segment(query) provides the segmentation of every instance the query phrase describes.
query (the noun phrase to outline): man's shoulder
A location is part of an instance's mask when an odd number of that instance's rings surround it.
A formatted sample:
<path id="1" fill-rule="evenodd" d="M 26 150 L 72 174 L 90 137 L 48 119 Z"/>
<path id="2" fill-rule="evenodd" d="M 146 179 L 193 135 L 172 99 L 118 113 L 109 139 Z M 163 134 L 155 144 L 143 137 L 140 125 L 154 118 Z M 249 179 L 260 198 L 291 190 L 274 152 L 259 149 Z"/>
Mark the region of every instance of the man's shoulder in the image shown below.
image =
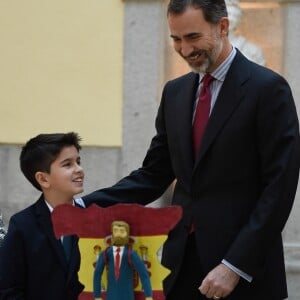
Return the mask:
<path id="1" fill-rule="evenodd" d="M 171 96 L 172 95 L 177 94 L 184 89 L 191 90 L 189 89 L 194 89 L 198 86 L 199 80 L 199 74 L 192 72 L 186 74 L 176 78 L 168 81 L 165 85 L 164 92 L 166 96 L 169 92 Z"/>
<path id="2" fill-rule="evenodd" d="M 190 82 L 192 80 L 199 80 L 199 74 L 194 72 L 190 72 L 188 73 L 183 75 L 176 78 L 172 79 L 167 82 L 167 85 L 171 85 L 184 84 L 186 82 Z"/>
<path id="3" fill-rule="evenodd" d="M 242 53 L 238 50 L 237 49 L 237 54 L 232 64 L 232 69 L 238 70 L 239 73 L 249 73 L 250 76 L 254 79 L 258 81 L 263 80 L 261 79 L 267 80 L 268 77 L 271 81 L 273 79 L 284 78 L 279 73 L 271 69 L 266 66 L 259 64 L 249 59 Z"/>

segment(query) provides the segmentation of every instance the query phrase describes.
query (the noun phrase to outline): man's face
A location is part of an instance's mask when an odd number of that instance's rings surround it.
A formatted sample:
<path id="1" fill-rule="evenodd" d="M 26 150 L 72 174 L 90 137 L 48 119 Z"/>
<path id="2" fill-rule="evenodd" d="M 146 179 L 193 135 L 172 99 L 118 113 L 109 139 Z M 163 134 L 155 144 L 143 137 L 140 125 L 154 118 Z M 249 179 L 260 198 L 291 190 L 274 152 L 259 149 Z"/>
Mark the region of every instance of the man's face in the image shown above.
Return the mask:
<path id="1" fill-rule="evenodd" d="M 116 246 L 123 246 L 127 244 L 128 244 L 129 240 L 128 232 L 124 226 L 114 225 L 112 229 L 112 244 Z"/>
<path id="2" fill-rule="evenodd" d="M 185 59 L 193 71 L 203 73 L 212 71 L 217 67 L 220 62 L 220 55 L 223 49 L 223 41 L 220 35 L 221 25 L 219 24 L 214 25 L 205 21 L 202 10 L 189 7 L 181 14 L 168 14 L 168 22 L 170 31 L 170 35 L 173 41 L 175 51 L 184 59 Z"/>

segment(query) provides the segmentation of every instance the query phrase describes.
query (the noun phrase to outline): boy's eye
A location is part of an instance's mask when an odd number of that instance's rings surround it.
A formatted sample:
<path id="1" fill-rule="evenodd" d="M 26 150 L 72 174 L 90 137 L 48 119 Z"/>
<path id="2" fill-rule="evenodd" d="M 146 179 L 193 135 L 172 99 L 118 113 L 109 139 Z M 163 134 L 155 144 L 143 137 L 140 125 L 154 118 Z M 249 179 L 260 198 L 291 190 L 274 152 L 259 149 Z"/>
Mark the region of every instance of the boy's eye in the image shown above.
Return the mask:
<path id="1" fill-rule="evenodd" d="M 67 167 L 71 166 L 71 163 L 69 162 L 66 163 L 65 164 L 64 162 L 63 167 Z"/>

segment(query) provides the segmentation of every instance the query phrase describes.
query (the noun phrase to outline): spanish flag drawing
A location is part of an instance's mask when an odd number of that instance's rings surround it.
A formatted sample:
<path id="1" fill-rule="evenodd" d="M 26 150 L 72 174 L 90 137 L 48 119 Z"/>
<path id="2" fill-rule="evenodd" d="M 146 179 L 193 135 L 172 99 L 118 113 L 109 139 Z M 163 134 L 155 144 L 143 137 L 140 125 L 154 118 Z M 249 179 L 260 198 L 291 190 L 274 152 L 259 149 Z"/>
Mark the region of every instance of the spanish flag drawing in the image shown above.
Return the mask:
<path id="1" fill-rule="evenodd" d="M 52 214 L 52 218 L 55 233 L 58 238 L 63 235 L 76 234 L 79 238 L 79 247 L 81 255 L 81 264 L 79 274 L 80 281 L 86 286 L 78 300 L 93 300 L 93 276 L 96 263 L 100 253 L 110 246 L 111 238 L 111 224 L 113 221 L 120 220 L 127 222 L 130 226 L 130 246 L 138 253 L 145 264 L 150 277 L 154 300 L 164 300 L 162 284 L 163 279 L 168 275 L 170 271 L 161 265 L 160 260 L 162 248 L 169 232 L 176 224 L 180 220 L 182 213 L 181 207 L 177 206 L 172 206 L 160 208 L 147 207 L 136 204 L 119 204 L 104 208 L 94 205 L 84 209 L 78 207 L 67 205 L 61 205 L 55 208 Z M 133 281 L 134 288 L 135 300 L 140 300 L 145 299 L 140 280 L 136 274 Z M 104 273 L 101 284 L 105 300 L 106 280 L 106 275 Z"/>

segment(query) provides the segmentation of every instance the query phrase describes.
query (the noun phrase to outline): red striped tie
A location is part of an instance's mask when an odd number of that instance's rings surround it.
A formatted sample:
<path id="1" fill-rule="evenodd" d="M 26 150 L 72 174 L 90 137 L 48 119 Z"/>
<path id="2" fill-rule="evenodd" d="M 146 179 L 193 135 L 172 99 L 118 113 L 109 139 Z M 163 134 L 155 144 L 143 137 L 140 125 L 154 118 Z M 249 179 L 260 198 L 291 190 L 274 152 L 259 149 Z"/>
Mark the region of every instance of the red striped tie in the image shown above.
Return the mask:
<path id="1" fill-rule="evenodd" d="M 211 101 L 211 94 L 209 86 L 210 84 L 214 79 L 208 72 L 203 78 L 202 81 L 202 85 L 196 110 L 194 118 L 193 127 L 193 133 L 192 131 L 193 136 L 194 154 L 195 158 L 197 157 L 200 147 L 201 142 L 205 129 L 207 123 L 209 118 Z"/>
<path id="2" fill-rule="evenodd" d="M 120 250 L 119 246 L 116 250 L 117 254 L 116 252 L 115 263 L 115 274 L 116 280 L 118 280 L 120 272 Z"/>

